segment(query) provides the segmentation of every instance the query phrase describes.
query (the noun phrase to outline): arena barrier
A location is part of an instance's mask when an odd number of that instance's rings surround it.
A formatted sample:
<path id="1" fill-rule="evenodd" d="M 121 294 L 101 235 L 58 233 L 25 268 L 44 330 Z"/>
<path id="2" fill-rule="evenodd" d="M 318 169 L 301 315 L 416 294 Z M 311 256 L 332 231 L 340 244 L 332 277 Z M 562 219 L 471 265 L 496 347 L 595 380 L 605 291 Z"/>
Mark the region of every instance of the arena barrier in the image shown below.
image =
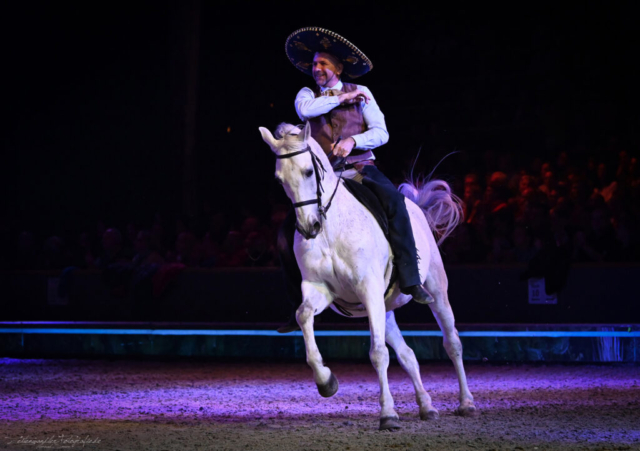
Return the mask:
<path id="1" fill-rule="evenodd" d="M 289 309 L 280 269 L 243 269 L 186 269 L 182 271 L 168 270 L 158 276 L 145 278 L 125 271 L 110 273 L 72 270 L 49 272 L 0 272 L 4 300 L 0 321 L 147 321 L 241 323 L 277 323 L 288 319 Z M 530 281 L 522 278 L 525 266 L 448 266 L 449 297 L 458 323 L 595 324 L 640 323 L 639 295 L 636 281 L 640 280 L 640 265 L 631 265 L 576 265 L 571 270 L 565 287 L 558 293 L 556 301 L 543 298 L 532 299 L 534 289 Z M 429 309 L 415 303 L 410 303 L 396 312 L 398 323 L 436 324 Z M 322 315 L 321 320 L 333 323 L 354 322 L 330 312 Z"/>
<path id="2" fill-rule="evenodd" d="M 281 336 L 274 329 L 229 329 L 220 324 L 191 323 L 186 330 L 185 324 L 165 323 L 138 323 L 2 322 L 0 326 L 0 357 L 42 358 L 47 357 L 180 357 L 288 360 L 305 358 L 305 345 L 300 331 Z M 463 343 L 465 360 L 489 362 L 529 361 L 546 362 L 628 362 L 640 362 L 640 327 L 636 325 L 495 325 L 460 324 L 458 328 Z M 316 332 L 318 344 L 326 359 L 368 360 L 369 334 L 366 325 L 360 324 L 357 328 L 343 329 L 327 325 L 319 326 Z M 432 327 L 414 325 L 403 330 L 403 335 L 419 360 L 449 360 L 442 345 L 442 333 Z"/>
<path id="3" fill-rule="evenodd" d="M 281 272 L 277 269 L 188 269 L 166 273 L 169 277 L 141 284 L 137 279 L 95 271 L 35 272 L 0 272 L 5 292 L 4 310 L 0 323 L 0 357 L 189 357 L 235 359 L 304 359 L 304 342 L 299 332 L 286 335 L 278 335 L 274 329 L 288 317 L 289 311 Z M 581 265 L 573 268 L 564 288 L 555 298 L 539 292 L 540 283 L 522 279 L 525 267 L 473 266 L 448 267 L 449 294 L 464 347 L 464 359 L 489 362 L 530 361 L 561 362 L 638 362 L 640 358 L 640 316 L 633 285 L 640 277 L 640 266 L 622 265 L 595 266 Z M 367 321 L 342 318 L 331 311 L 317 316 L 318 343 L 327 359 L 368 359 L 369 342 Z M 420 360 L 448 360 L 442 345 L 442 336 L 428 307 L 412 303 L 397 311 L 397 318 L 406 339 Z"/>

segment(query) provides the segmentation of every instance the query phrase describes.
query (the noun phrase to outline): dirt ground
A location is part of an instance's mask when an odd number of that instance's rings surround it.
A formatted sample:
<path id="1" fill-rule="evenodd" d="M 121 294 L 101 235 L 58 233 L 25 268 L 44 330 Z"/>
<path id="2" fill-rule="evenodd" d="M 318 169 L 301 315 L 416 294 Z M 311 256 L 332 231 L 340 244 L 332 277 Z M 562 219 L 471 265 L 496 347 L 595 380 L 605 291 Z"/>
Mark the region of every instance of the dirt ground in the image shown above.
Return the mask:
<path id="1" fill-rule="evenodd" d="M 396 363 L 389 368 L 390 384 L 403 427 L 400 431 L 378 432 L 378 379 L 369 363 L 328 363 L 340 381 L 340 391 L 331 399 L 319 397 L 307 363 L 228 363 L 183 361 L 163 362 L 0 359 L 0 450 L 55 449 L 124 450 L 383 450 L 640 450 L 640 366 L 493 365 L 476 363 L 467 365 L 468 381 L 482 415 L 476 418 L 461 418 L 452 414 L 457 404 L 458 385 L 450 362 L 424 362 L 421 367 L 424 383 L 442 417 L 436 421 L 420 421 L 410 380 Z"/>

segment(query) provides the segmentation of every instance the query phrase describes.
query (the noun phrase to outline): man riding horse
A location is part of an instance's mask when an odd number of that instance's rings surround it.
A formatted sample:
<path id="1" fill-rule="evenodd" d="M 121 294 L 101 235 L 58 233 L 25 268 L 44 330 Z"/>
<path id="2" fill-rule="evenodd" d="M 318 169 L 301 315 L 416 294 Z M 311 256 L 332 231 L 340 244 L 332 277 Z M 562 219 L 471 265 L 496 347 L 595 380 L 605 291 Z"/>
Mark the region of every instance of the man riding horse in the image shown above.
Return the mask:
<path id="1" fill-rule="evenodd" d="M 416 247 L 404 197 L 393 184 L 375 165 L 374 149 L 387 143 L 389 137 L 383 114 L 368 88 L 349 82 L 371 71 L 373 64 L 358 48 L 341 36 L 326 29 L 310 27 L 298 30 L 291 34 L 286 41 L 286 54 L 295 67 L 314 78 L 317 85 L 313 88 L 303 87 L 297 95 L 295 101 L 296 112 L 302 121 L 309 122 L 312 136 L 320 145 L 330 160 L 336 172 L 341 172 L 342 177 L 362 182 L 376 195 L 387 217 L 388 223 L 388 238 L 393 254 L 401 292 L 409 295 L 417 302 L 424 304 L 434 302 L 422 285 L 418 268 Z M 288 324 L 277 330 L 283 334 L 298 328 L 295 318 L 295 311 L 302 301 L 300 289 L 301 275 L 292 250 L 295 231 L 295 214 L 290 214 L 281 231 L 278 246 L 287 280 L 287 288 L 294 311 Z"/>

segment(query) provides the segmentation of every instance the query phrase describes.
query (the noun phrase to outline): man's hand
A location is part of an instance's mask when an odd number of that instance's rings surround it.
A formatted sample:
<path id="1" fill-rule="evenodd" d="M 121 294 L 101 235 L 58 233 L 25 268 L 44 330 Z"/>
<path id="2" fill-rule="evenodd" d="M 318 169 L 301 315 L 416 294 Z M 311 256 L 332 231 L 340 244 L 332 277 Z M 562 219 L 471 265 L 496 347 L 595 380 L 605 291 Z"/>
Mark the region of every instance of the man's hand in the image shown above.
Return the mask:
<path id="1" fill-rule="evenodd" d="M 364 100 L 367 105 L 371 101 L 371 97 L 364 92 L 358 89 L 354 91 L 350 92 L 341 94 L 338 98 L 339 98 L 341 104 L 352 104 L 361 102 Z"/>
<path id="2" fill-rule="evenodd" d="M 332 145 L 332 152 L 334 156 L 341 157 L 347 157 L 351 152 L 355 146 L 355 140 L 351 137 Z"/>

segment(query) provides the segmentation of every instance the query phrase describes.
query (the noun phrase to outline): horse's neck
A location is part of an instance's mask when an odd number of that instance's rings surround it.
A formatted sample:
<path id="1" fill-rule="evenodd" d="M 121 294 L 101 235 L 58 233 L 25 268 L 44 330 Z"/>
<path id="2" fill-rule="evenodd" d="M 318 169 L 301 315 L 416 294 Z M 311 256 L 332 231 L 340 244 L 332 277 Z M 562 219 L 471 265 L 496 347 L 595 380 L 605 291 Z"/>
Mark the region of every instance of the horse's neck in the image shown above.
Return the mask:
<path id="1" fill-rule="evenodd" d="M 330 243 L 335 240 L 337 236 L 345 236 L 345 233 L 335 233 L 351 228 L 357 217 L 362 217 L 360 209 L 367 209 L 350 194 L 339 177 L 335 174 L 327 156 L 326 156 L 318 144 L 311 148 L 327 171 L 322 182 L 323 186 L 322 205 L 326 207 L 327 203 L 332 202 L 326 218 L 327 226 L 327 233 L 326 237 Z"/>
<path id="2" fill-rule="evenodd" d="M 323 205 L 329 202 L 338 182 L 338 178 L 333 171 L 331 163 L 318 144 L 311 146 L 311 152 L 313 152 L 325 170 L 321 180 L 323 189 L 323 196 L 322 194 Z"/>
<path id="3" fill-rule="evenodd" d="M 326 229 L 329 242 L 336 240 L 338 236 L 345 236 L 344 231 L 350 230 L 357 218 L 362 218 L 361 210 L 366 208 L 350 194 L 344 185 L 342 181 L 340 181 L 326 219 L 327 224 Z"/>

